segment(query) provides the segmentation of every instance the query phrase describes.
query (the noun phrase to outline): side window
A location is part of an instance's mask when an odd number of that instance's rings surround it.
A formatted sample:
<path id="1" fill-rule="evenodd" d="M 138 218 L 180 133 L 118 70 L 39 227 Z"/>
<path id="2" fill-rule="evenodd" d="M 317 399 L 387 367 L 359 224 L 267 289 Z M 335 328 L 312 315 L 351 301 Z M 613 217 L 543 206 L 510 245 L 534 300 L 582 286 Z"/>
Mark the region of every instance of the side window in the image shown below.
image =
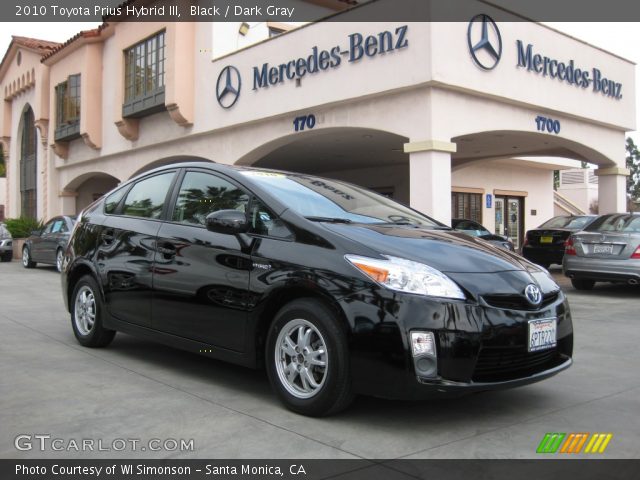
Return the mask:
<path id="1" fill-rule="evenodd" d="M 43 227 L 42 234 L 47 234 L 51 233 L 53 227 L 55 223 L 53 220 L 49 222 Z"/>
<path id="2" fill-rule="evenodd" d="M 125 200 L 123 210 L 124 215 L 147 218 L 158 218 L 161 216 L 167 194 L 176 172 L 169 172 L 141 180 L 132 187 Z"/>
<path id="3" fill-rule="evenodd" d="M 126 188 L 122 188 L 110 194 L 105 200 L 104 205 L 104 214 L 113 214 L 124 195 L 127 189 Z"/>
<path id="4" fill-rule="evenodd" d="M 63 219 L 59 219 L 55 221 L 51 230 L 51 233 L 59 233 L 63 231 L 62 228 L 63 230 L 64 223 L 65 223 Z"/>
<path id="5" fill-rule="evenodd" d="M 260 201 L 254 198 L 254 199 L 251 205 L 250 218 L 251 227 L 250 232 L 256 234 L 288 239 L 293 237 L 293 235 L 289 229 L 285 226 L 284 222 L 276 216 Z"/>
<path id="6" fill-rule="evenodd" d="M 229 182 L 215 175 L 199 172 L 187 172 L 183 180 L 172 216 L 173 221 L 190 224 L 205 225 L 206 216 L 215 211 L 230 209 L 246 212 L 249 197 L 247 193 Z"/>

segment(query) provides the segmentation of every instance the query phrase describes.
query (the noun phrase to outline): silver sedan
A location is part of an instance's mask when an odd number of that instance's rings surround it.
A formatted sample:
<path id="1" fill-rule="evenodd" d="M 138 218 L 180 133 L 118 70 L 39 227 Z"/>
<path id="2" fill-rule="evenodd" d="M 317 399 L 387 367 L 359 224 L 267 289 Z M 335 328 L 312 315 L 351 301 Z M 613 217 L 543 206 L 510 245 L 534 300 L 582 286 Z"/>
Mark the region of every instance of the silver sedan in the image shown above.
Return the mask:
<path id="1" fill-rule="evenodd" d="M 640 214 L 628 214 L 624 213 L 603 215 L 596 220 L 583 231 L 571 235 L 565 244 L 565 254 L 563 258 L 563 273 L 570 278 L 575 289 L 584 290 L 592 289 L 596 281 L 615 282 L 622 282 L 636 285 L 640 284 Z"/>

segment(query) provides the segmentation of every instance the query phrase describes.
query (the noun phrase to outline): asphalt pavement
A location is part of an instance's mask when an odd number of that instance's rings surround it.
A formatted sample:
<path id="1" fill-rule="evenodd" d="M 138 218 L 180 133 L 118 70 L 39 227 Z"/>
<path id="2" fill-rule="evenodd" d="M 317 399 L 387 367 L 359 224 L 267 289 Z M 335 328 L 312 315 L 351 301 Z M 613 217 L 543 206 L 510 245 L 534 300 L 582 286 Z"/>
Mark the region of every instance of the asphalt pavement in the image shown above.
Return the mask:
<path id="1" fill-rule="evenodd" d="M 347 459 L 438 458 L 539 458 L 535 451 L 546 432 L 604 432 L 614 434 L 605 452 L 599 458 L 640 458 L 640 399 L 640 288 L 599 284 L 592 292 L 577 292 L 559 272 L 553 273 L 570 298 L 575 332 L 574 364 L 569 370 L 540 383 L 511 390 L 477 394 L 452 400 L 405 402 L 359 397 L 347 411 L 333 417 L 314 420 L 284 410 L 271 391 L 265 374 L 120 334 L 107 349 L 86 349 L 76 342 L 62 301 L 59 275 L 51 266 L 26 271 L 18 261 L 0 264 L 0 458 L 343 458 Z M 83 440 L 94 441 L 93 449 L 83 448 Z"/>

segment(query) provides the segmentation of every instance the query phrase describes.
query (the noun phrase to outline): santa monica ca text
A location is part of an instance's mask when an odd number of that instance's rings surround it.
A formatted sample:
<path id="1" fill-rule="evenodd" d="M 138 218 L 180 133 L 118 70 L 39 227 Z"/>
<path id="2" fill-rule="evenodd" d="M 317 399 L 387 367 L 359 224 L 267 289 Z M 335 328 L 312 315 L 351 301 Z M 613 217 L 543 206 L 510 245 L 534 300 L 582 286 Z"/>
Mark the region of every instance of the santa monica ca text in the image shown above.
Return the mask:
<path id="1" fill-rule="evenodd" d="M 244 464 L 239 466 L 207 464 L 203 469 L 183 465 L 155 466 L 143 464 L 129 464 L 125 463 L 105 466 L 99 465 L 82 466 L 78 465 L 64 465 L 54 464 L 49 468 L 39 465 L 27 465 L 17 464 L 15 468 L 15 474 L 32 476 L 37 475 L 69 476 L 74 475 L 92 476 L 98 478 L 103 474 L 107 476 L 116 474 L 129 475 L 154 475 L 158 476 L 165 475 L 190 475 L 194 472 L 202 472 L 207 475 L 249 475 L 272 476 L 284 476 L 285 473 L 281 467 L 267 464 L 263 465 L 252 465 Z M 289 475 L 306 475 L 306 471 L 303 465 L 291 464 L 288 468 Z"/>

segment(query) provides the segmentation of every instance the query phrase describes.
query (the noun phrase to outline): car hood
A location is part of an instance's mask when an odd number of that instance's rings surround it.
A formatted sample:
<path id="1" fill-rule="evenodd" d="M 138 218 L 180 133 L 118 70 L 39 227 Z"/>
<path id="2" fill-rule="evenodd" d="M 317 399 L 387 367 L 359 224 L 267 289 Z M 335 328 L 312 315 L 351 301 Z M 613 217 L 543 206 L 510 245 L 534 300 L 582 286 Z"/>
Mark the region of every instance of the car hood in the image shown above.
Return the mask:
<path id="1" fill-rule="evenodd" d="M 417 228 L 411 226 L 389 225 L 345 224 L 325 224 L 326 228 L 363 245 L 381 254 L 399 257 L 427 264 L 445 273 L 489 273 L 509 271 L 519 271 L 538 272 L 540 269 L 521 257 L 505 250 L 495 247 L 484 241 L 453 230 L 437 230 Z"/>

